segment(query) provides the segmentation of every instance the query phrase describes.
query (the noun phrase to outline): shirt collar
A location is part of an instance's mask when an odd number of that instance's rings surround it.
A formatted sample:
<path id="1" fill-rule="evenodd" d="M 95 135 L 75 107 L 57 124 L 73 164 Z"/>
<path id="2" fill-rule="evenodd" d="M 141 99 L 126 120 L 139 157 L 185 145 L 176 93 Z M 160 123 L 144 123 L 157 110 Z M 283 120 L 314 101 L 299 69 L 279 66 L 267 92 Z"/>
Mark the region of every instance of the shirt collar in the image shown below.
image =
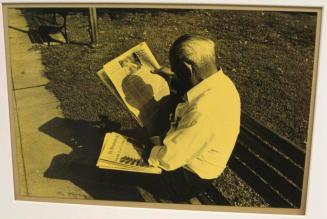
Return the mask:
<path id="1" fill-rule="evenodd" d="M 218 71 L 202 81 L 198 84 L 189 90 L 186 94 L 184 98 L 189 102 L 190 102 L 198 97 L 204 93 L 212 88 L 212 87 L 217 85 L 216 82 L 223 73 L 222 69 L 220 67 L 219 71 Z"/>

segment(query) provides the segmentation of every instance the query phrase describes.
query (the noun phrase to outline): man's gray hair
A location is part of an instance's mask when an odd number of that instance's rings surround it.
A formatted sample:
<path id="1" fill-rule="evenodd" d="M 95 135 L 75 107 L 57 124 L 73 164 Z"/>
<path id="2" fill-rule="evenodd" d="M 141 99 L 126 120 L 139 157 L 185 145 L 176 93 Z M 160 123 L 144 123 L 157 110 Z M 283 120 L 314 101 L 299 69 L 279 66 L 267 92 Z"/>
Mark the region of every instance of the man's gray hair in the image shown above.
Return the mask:
<path id="1" fill-rule="evenodd" d="M 205 69 L 208 64 L 211 65 L 216 64 L 215 51 L 215 44 L 211 39 L 207 38 L 197 35 L 192 35 L 188 34 L 182 36 L 175 41 L 170 50 L 169 56 L 171 61 L 184 61 L 188 63 L 193 65 L 199 69 Z"/>

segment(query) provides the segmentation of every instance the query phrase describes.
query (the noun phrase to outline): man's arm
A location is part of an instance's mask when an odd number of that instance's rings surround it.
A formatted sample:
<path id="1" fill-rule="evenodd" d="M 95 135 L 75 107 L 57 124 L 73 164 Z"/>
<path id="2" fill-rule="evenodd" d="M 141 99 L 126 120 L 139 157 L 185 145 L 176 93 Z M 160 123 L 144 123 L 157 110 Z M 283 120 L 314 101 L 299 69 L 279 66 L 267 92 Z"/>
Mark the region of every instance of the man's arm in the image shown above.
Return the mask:
<path id="1" fill-rule="evenodd" d="M 159 167 L 167 171 L 176 169 L 187 164 L 189 161 L 198 156 L 206 150 L 209 150 L 207 142 L 210 142 L 210 138 L 212 137 L 211 127 L 210 123 L 207 118 L 195 111 L 191 111 L 184 116 L 180 121 L 178 126 L 176 130 L 168 133 L 163 142 L 163 146 L 154 146 L 151 152 L 150 156 L 148 160 L 149 164 L 154 166 Z"/>

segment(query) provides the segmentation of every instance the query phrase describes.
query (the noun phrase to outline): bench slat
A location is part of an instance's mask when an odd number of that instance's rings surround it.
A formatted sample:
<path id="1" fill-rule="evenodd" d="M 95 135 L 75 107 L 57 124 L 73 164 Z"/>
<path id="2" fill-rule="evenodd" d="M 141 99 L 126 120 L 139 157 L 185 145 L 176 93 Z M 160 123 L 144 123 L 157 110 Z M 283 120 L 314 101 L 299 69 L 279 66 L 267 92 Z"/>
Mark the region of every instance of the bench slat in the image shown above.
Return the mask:
<path id="1" fill-rule="evenodd" d="M 266 182 L 259 177 L 255 172 L 248 168 L 248 166 L 237 157 L 236 155 L 232 156 L 228 163 L 228 166 L 251 187 L 257 192 L 261 195 L 261 196 L 270 206 L 275 207 L 295 207 L 292 203 L 285 198 L 276 193 L 276 191 Z"/>
<path id="2" fill-rule="evenodd" d="M 277 148 L 277 150 L 282 152 L 285 154 L 302 167 L 304 167 L 305 159 L 305 150 L 302 149 L 298 146 L 269 129 L 254 119 L 248 116 L 246 113 L 242 113 L 241 118 L 241 122 L 242 126 L 248 130 L 250 130 L 256 134 L 259 137 L 270 143 L 272 145 Z"/>
<path id="3" fill-rule="evenodd" d="M 269 166 L 264 162 L 258 158 L 245 147 L 241 144 L 237 144 L 235 152 L 235 156 L 237 156 L 252 170 L 264 180 L 269 183 L 269 186 L 281 193 L 281 195 L 288 199 L 290 201 L 296 206 L 299 206 L 301 201 L 301 190 L 295 186 L 290 183 L 287 179 L 277 173 L 274 169 Z M 257 187 L 253 187 L 254 191 Z"/>
<path id="4" fill-rule="evenodd" d="M 303 169 L 296 165 L 288 159 L 288 157 L 282 155 L 260 140 L 250 133 L 245 129 L 242 129 L 239 136 L 238 140 L 242 145 L 247 147 L 253 151 L 268 163 L 279 171 L 294 183 L 300 188 L 302 187 L 303 179 Z"/>
<path id="5" fill-rule="evenodd" d="M 205 205 L 216 205 L 216 204 L 213 199 L 208 196 L 208 194 L 204 193 L 200 193 L 197 197 L 200 202 Z"/>
<path id="6" fill-rule="evenodd" d="M 222 205 L 229 206 L 230 204 L 227 200 L 220 192 L 217 188 L 212 185 L 206 190 L 207 195 L 210 196 L 213 201 L 218 205 Z"/>

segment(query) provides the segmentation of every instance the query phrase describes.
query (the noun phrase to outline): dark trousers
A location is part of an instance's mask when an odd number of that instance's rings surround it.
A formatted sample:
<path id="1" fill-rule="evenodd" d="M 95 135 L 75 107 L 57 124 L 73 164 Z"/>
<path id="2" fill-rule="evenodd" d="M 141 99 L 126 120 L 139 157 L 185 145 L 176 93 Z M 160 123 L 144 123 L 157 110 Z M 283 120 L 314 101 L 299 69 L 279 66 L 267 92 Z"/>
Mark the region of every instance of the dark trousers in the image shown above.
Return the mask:
<path id="1" fill-rule="evenodd" d="M 127 197 L 130 195 L 128 191 L 136 187 L 140 187 L 149 192 L 159 201 L 161 199 L 170 200 L 176 203 L 180 202 L 184 202 L 195 196 L 200 193 L 206 191 L 208 187 L 212 182 L 214 180 L 208 180 L 202 179 L 195 174 L 183 168 L 178 169 L 173 171 L 163 171 L 162 174 L 148 174 L 128 172 L 120 171 L 116 171 L 106 170 L 106 179 L 105 183 L 109 194 L 115 194 L 119 200 L 132 201 Z"/>
<path id="2" fill-rule="evenodd" d="M 189 171 L 184 168 L 180 168 L 173 171 L 164 171 L 160 177 L 162 178 L 163 184 L 162 186 L 165 186 L 169 193 L 170 199 L 176 202 L 184 201 L 188 200 L 193 197 L 194 197 L 200 193 L 206 191 L 208 187 L 212 184 L 213 179 L 208 180 L 200 178 L 198 175 Z"/>

